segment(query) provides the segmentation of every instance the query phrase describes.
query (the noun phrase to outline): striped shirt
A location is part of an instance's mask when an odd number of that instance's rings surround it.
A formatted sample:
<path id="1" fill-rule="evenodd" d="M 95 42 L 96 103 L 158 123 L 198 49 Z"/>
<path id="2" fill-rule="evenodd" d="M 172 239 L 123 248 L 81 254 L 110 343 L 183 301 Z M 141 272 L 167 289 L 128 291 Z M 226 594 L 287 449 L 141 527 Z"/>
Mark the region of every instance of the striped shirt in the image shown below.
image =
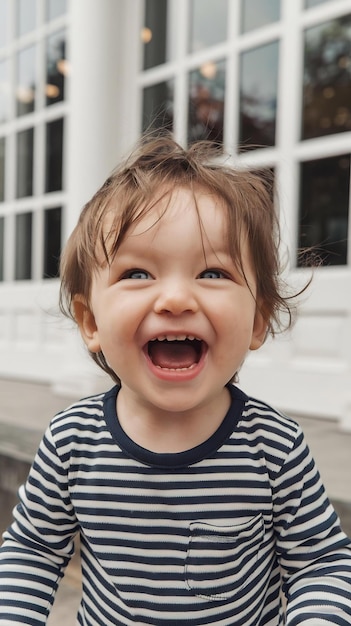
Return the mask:
<path id="1" fill-rule="evenodd" d="M 0 625 L 28 624 L 38 626 L 46 623 L 56 589 L 74 549 L 74 537 L 80 533 L 83 591 L 77 621 L 82 626 L 150 625 L 157 626 L 199 626 L 213 624 L 220 626 L 277 626 L 281 624 L 319 626 L 351 624 L 351 543 L 340 528 L 338 518 L 326 495 L 317 470 L 298 424 L 263 403 L 249 397 L 231 385 L 232 404 L 220 427 L 208 441 L 186 452 L 163 454 L 153 453 L 135 444 L 120 427 L 116 413 L 117 386 L 108 392 L 80 401 L 54 417 L 42 441 L 26 483 L 20 490 L 20 502 L 15 513 L 15 521 L 5 533 L 0 555 Z M 281 605 L 282 589 L 285 596 L 286 616 Z"/>

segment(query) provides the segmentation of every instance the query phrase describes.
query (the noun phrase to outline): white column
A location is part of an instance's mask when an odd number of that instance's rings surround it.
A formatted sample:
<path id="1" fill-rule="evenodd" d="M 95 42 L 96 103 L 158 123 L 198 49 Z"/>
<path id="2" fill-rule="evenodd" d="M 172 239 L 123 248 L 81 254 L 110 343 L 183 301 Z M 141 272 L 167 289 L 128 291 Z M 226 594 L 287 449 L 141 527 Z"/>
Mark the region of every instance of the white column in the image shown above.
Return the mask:
<path id="1" fill-rule="evenodd" d="M 65 175 L 68 194 L 68 204 L 65 225 L 65 238 L 70 233 L 76 222 L 81 208 L 103 182 L 116 164 L 121 152 L 119 143 L 120 113 L 124 96 L 122 78 L 128 64 L 128 50 L 123 49 L 123 33 L 125 29 L 124 9 L 126 0 L 73 0 L 71 4 L 70 19 L 69 55 L 71 67 L 68 95 L 70 104 L 67 125 L 65 153 L 66 157 Z M 131 46 L 136 47 L 137 42 L 131 38 Z"/>
<path id="2" fill-rule="evenodd" d="M 65 209 L 64 242 L 74 227 L 82 208 L 108 176 L 134 140 L 138 133 L 138 106 L 136 94 L 139 49 L 138 42 L 140 23 L 141 0 L 70 0 L 70 11 L 68 56 L 71 66 L 67 92 L 68 106 L 65 134 L 65 187 L 67 191 L 67 205 Z M 96 389 L 107 388 L 111 382 L 91 360 L 83 347 L 83 343 L 78 333 L 67 330 L 65 337 L 67 360 L 61 364 L 56 373 L 53 387 L 56 392 L 78 396 L 93 393 Z"/>

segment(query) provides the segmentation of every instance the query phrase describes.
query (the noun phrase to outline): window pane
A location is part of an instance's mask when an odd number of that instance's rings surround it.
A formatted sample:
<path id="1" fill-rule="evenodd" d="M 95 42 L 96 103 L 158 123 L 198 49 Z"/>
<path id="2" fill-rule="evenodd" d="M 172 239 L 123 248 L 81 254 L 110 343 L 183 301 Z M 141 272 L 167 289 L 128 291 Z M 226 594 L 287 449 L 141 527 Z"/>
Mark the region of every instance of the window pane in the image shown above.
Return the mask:
<path id="1" fill-rule="evenodd" d="M 9 115 L 9 96 L 10 86 L 9 77 L 8 70 L 9 72 L 8 62 L 5 60 L 0 63 L 0 123 L 2 123 L 8 119 Z"/>
<path id="2" fill-rule="evenodd" d="M 36 25 L 36 0 L 17 0 L 17 10 L 16 14 L 17 18 L 17 31 L 18 35 L 22 35 L 34 29 Z"/>
<path id="3" fill-rule="evenodd" d="M 143 66 L 144 70 L 148 69 L 166 62 L 167 60 L 167 26 L 168 0 L 146 0 L 145 5 L 145 15 L 144 26 L 141 32 L 141 38 L 144 45 L 144 61 Z"/>
<path id="4" fill-rule="evenodd" d="M 2 215 L 0 218 L 0 281 L 4 281 L 4 235 L 5 219 Z"/>
<path id="5" fill-rule="evenodd" d="M 305 139 L 337 133 L 351 130 L 351 67 L 350 58 L 351 36 L 351 14 L 309 29 L 305 31 L 305 46 L 304 69 L 302 132 L 302 138 Z"/>
<path id="6" fill-rule="evenodd" d="M 5 137 L 1 137 L 0 140 L 0 202 L 3 202 L 5 198 L 5 156 L 6 142 Z"/>
<path id="7" fill-rule="evenodd" d="M 8 10 L 8 0 L 0 0 L 0 47 L 1 47 L 7 43 L 8 39 L 8 30 L 7 26 Z"/>
<path id="8" fill-rule="evenodd" d="M 306 255 L 299 260 L 299 265 L 308 265 L 310 256 L 312 261 L 316 259 L 324 265 L 342 265 L 347 263 L 348 217 L 349 195 L 350 155 L 340 156 L 312 161 L 301 164 L 299 246 L 299 250 L 306 251 Z"/>
<path id="9" fill-rule="evenodd" d="M 45 191 L 48 192 L 57 191 L 62 189 L 63 152 L 63 136 L 64 126 L 62 118 L 46 124 L 46 176 Z"/>
<path id="10" fill-rule="evenodd" d="M 227 37 L 228 11 L 228 4 L 227 0 L 191 0 L 190 29 L 190 51 L 196 51 L 225 41 Z"/>
<path id="11" fill-rule="evenodd" d="M 189 103 L 188 126 L 188 143 L 203 139 L 208 139 L 222 144 L 223 138 L 224 106 L 225 96 L 225 61 L 206 63 L 197 70 L 191 72 L 189 76 Z"/>
<path id="12" fill-rule="evenodd" d="M 46 12 L 47 20 L 49 21 L 54 19 L 66 13 L 67 11 L 67 0 L 47 0 L 46 3 Z"/>
<path id="13" fill-rule="evenodd" d="M 34 129 L 30 127 L 30 129 L 22 131 L 17 134 L 17 177 L 16 194 L 17 198 L 33 195 L 33 159 L 34 137 Z"/>
<path id="14" fill-rule="evenodd" d="M 35 93 L 36 86 L 35 69 L 35 56 L 36 50 L 35 46 L 31 46 L 18 53 L 17 58 L 17 75 L 16 96 L 17 108 L 16 112 L 18 116 L 20 116 L 34 111 Z"/>
<path id="15" fill-rule="evenodd" d="M 67 67 L 66 62 L 65 47 L 66 49 L 66 36 L 65 29 L 49 37 L 47 41 L 46 72 L 46 104 L 49 105 L 64 100 L 65 75 Z"/>
<path id="16" fill-rule="evenodd" d="M 61 250 L 61 215 L 62 211 L 60 207 L 45 210 L 44 217 L 44 259 L 43 278 L 53 278 L 58 276 L 59 270 L 59 261 Z"/>
<path id="17" fill-rule="evenodd" d="M 247 32 L 253 30 L 277 21 L 280 19 L 280 0 L 241 0 L 241 7 L 242 17 L 241 32 Z"/>
<path id="18" fill-rule="evenodd" d="M 277 107 L 277 87 L 279 52 L 279 42 L 274 42 L 267 45 L 245 52 L 241 56 L 240 103 L 240 117 L 239 140 L 242 148 L 248 149 L 254 147 L 271 146 L 275 144 L 276 111 Z"/>
<path id="19" fill-rule="evenodd" d="M 32 212 L 16 215 L 16 219 L 15 252 L 15 280 L 25 280 L 31 278 L 31 267 L 32 245 Z"/>
<path id="20" fill-rule="evenodd" d="M 149 130 L 153 128 L 166 128 L 172 131 L 173 127 L 173 80 L 170 80 L 145 88 L 143 92 L 143 119 L 142 121 L 143 131 Z"/>

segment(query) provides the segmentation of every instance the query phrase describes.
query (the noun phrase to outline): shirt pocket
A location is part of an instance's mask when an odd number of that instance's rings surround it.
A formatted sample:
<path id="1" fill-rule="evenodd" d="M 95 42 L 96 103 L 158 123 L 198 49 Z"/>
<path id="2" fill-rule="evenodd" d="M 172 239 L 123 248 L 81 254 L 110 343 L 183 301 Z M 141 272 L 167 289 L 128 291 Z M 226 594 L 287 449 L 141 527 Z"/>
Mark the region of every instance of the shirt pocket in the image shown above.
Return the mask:
<path id="1" fill-rule="evenodd" d="M 248 585 L 255 571 L 260 549 L 264 536 L 264 521 L 262 515 L 258 515 L 239 525 L 225 526 L 217 526 L 197 521 L 190 523 L 190 536 L 185 565 L 185 577 L 188 588 L 200 597 L 215 600 L 224 600 L 232 598 L 234 594 Z"/>

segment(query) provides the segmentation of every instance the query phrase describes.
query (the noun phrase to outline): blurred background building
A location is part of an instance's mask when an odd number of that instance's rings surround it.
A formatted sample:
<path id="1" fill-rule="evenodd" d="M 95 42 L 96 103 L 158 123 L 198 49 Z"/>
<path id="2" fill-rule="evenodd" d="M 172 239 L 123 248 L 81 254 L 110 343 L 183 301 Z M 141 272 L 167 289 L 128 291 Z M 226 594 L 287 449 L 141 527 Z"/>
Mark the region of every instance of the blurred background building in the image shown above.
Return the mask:
<path id="1" fill-rule="evenodd" d="M 320 264 L 313 272 L 313 282 L 303 300 L 294 331 L 267 343 L 262 350 L 250 355 L 241 373 L 241 386 L 290 413 L 339 419 L 342 427 L 351 431 L 351 268 L 350 229 L 351 81 L 351 0 L 0 0 L 0 377 L 48 382 L 56 390 L 83 396 L 106 382 L 87 356 L 76 331 L 58 314 L 58 262 L 60 251 L 87 200 L 144 130 L 154 126 L 171 128 L 177 140 L 184 145 L 203 137 L 222 143 L 237 166 L 273 171 L 282 227 L 283 247 L 290 254 L 285 277 L 297 287 L 309 280 L 317 256 Z M 300 255 L 313 246 L 314 254 Z"/>

